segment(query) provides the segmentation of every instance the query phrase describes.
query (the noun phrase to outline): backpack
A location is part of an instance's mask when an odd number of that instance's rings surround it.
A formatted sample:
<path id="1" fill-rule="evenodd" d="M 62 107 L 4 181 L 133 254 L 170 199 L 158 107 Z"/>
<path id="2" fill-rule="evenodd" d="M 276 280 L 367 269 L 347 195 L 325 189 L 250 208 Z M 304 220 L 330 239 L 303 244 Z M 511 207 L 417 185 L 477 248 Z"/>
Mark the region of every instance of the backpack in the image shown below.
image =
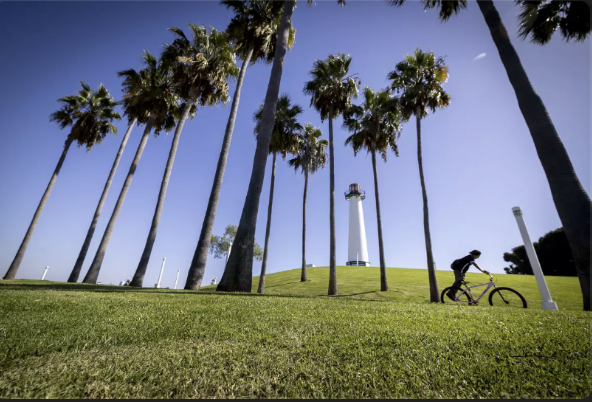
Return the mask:
<path id="1" fill-rule="evenodd" d="M 457 259 L 453 261 L 451 265 L 451 269 L 454 270 L 459 270 L 458 265 L 459 260 Z"/>

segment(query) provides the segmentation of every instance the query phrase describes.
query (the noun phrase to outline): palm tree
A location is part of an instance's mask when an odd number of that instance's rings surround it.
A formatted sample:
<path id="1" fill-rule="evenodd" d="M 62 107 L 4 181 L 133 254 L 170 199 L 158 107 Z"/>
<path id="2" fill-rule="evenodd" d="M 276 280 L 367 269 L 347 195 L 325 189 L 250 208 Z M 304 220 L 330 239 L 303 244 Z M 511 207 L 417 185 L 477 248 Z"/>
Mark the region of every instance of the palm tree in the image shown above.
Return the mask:
<path id="1" fill-rule="evenodd" d="M 185 102 L 180 113 L 160 189 L 157 203 L 145 247 L 136 271 L 130 285 L 135 286 L 142 286 L 143 281 L 155 240 L 167 189 L 182 129 L 194 105 L 209 106 L 227 102 L 229 85 L 228 78 L 238 74 L 233 48 L 226 33 L 211 28 L 209 34 L 205 26 L 189 24 L 193 34 L 193 38 L 190 42 L 180 28 L 169 28 L 177 37 L 173 43 L 166 48 L 162 55 L 163 60 L 172 65 L 176 92 Z"/>
<path id="2" fill-rule="evenodd" d="M 589 196 L 581 185 L 565 148 L 541 99 L 533 88 L 497 11 L 491 0 L 476 0 L 483 15 L 517 98 L 518 104 L 531 134 L 539 158 L 543 167 L 557 211 L 571 248 L 583 295 L 584 311 L 590 311 L 590 243 L 590 214 L 592 203 Z M 589 22 L 589 9 L 578 18 L 573 17 L 576 10 L 587 7 L 581 2 L 551 2 L 554 3 L 570 3 L 571 17 L 559 18 L 560 31 L 566 40 L 573 38 L 581 42 L 590 33 Z M 440 7 L 440 20 L 445 21 L 453 14 L 466 7 L 466 0 L 443 1 L 439 0 L 422 0 L 426 8 Z M 545 38 L 549 33 L 549 29 L 544 27 L 546 19 L 535 18 L 537 28 L 525 29 L 524 33 L 532 33 L 535 42 Z M 401 5 L 406 0 L 386 0 L 393 5 Z M 562 13 L 568 8 L 562 4 L 557 15 Z M 548 24 L 553 24 L 558 18 L 550 16 Z M 538 2 L 527 2 L 538 6 L 542 4 Z M 587 19 L 587 29 L 581 19 Z M 551 10 L 557 5 L 551 5 Z"/>
<path id="3" fill-rule="evenodd" d="M 335 199 L 333 133 L 333 120 L 350 107 L 352 97 L 356 98 L 358 93 L 358 85 L 361 83 L 352 76 L 346 78 L 352 58 L 343 54 L 329 56 L 326 60 L 316 60 L 310 73 L 313 78 L 304 85 L 304 93 L 311 96 L 311 105 L 321 114 L 321 122 L 328 118 L 329 124 L 330 189 L 330 273 L 328 295 L 337 295 L 335 240 Z"/>
<path id="4" fill-rule="evenodd" d="M 388 79 L 392 80 L 392 90 L 401 93 L 400 101 L 401 109 L 406 120 L 415 115 L 416 119 L 419 169 L 423 200 L 424 230 L 430 288 L 430 301 L 436 303 L 440 302 L 432 251 L 432 246 L 429 225 L 429 213 L 427 195 L 424 178 L 421 145 L 421 119 L 428 115 L 428 109 L 435 113 L 437 108 L 443 108 L 448 106 L 450 102 L 450 96 L 442 89 L 442 83 L 447 82 L 448 68 L 445 64 L 443 58 L 436 58 L 433 52 L 426 53 L 416 48 L 414 55 L 407 55 L 404 61 L 397 64 L 394 71 L 389 73 Z"/>
<path id="5" fill-rule="evenodd" d="M 302 107 L 296 104 L 292 106 L 291 101 L 288 95 L 283 95 L 279 97 L 276 110 L 276 114 L 269 151 L 273 156 L 272 172 L 270 184 L 270 191 L 265 239 L 261 271 L 257 293 L 264 293 L 265 283 L 265 275 L 267 263 L 269 244 L 270 229 L 274 190 L 276 163 L 276 158 L 277 154 L 281 154 L 284 160 L 288 153 L 296 154 L 298 152 L 299 140 L 298 132 L 303 129 L 297 120 L 298 116 L 303 113 Z M 254 131 L 255 135 L 258 136 L 263 112 L 263 105 L 261 105 L 253 117 L 256 124 Z"/>
<path id="6" fill-rule="evenodd" d="M 344 113 L 344 127 L 353 134 L 345 140 L 345 144 L 352 146 L 355 155 L 364 147 L 372 156 L 372 161 L 374 180 L 379 247 L 381 284 L 381 291 L 388 291 L 388 286 L 384 253 L 383 239 L 376 163 L 376 152 L 380 154 L 386 163 L 387 157 L 387 152 L 390 147 L 398 157 L 397 139 L 400 135 L 401 128 L 400 123 L 402 119 L 397 102 L 397 98 L 391 98 L 388 90 L 374 92 L 368 87 L 364 87 L 364 101 L 361 106 L 353 106 Z"/>
<path id="7" fill-rule="evenodd" d="M 278 29 L 283 8 L 283 3 L 276 1 L 241 1 L 223 0 L 221 4 L 234 11 L 235 15 L 226 30 L 234 45 L 237 55 L 243 62 L 238 77 L 235 91 L 214 179 L 199 239 L 188 274 L 185 289 L 199 289 L 205 270 L 211 236 L 215 220 L 217 206 L 220 195 L 222 183 L 240 97 L 240 93 L 248 64 L 254 65 L 257 61 L 264 61 L 267 65 L 273 60 Z M 291 28 L 288 47 L 293 45 L 295 30 Z"/>
<path id="8" fill-rule="evenodd" d="M 551 38 L 559 27 L 561 34 L 567 42 L 573 40 L 582 42 L 589 36 L 591 31 L 590 16 L 590 5 L 582 1 L 536 1 L 516 0 L 516 4 L 520 5 L 522 11 L 519 16 L 520 28 L 519 35 L 524 38 L 530 37 L 532 43 L 543 45 L 549 42 Z"/>
<path id="9" fill-rule="evenodd" d="M 71 144 L 76 141 L 79 146 L 85 145 L 88 151 L 94 146 L 100 143 L 109 132 L 116 134 L 118 129 L 110 123 L 114 120 L 120 120 L 121 116 L 114 109 L 117 103 L 110 95 L 108 90 L 101 84 L 95 92 L 84 82 L 80 81 L 82 88 L 77 95 L 71 95 L 58 99 L 63 105 L 60 109 L 50 115 L 50 121 L 55 121 L 63 129 L 71 125 L 72 129 L 65 142 L 63 151 L 48 185 L 35 212 L 33 218 L 22 242 L 13 261 L 3 279 L 14 279 L 27 248 L 28 244 L 45 205 L 54 185 Z"/>
<path id="10" fill-rule="evenodd" d="M 214 258 L 217 259 L 223 258 L 225 255 L 228 260 L 228 256 L 231 250 L 231 247 L 237 232 L 238 226 L 234 225 L 228 225 L 225 229 L 224 234 L 221 236 L 211 235 L 209 252 L 214 255 Z M 262 261 L 263 257 L 263 251 L 257 242 L 254 242 L 254 260 Z"/>
<path id="11" fill-rule="evenodd" d="M 97 282 L 98 277 L 107 248 L 119 214 L 122 208 L 128 191 L 152 129 L 156 137 L 164 129 L 167 133 L 175 127 L 175 117 L 178 113 L 180 100 L 173 90 L 172 76 L 170 66 L 165 63 L 159 63 L 154 56 L 146 52 L 141 56 L 145 68 L 137 72 L 131 69 L 118 72 L 118 76 L 123 77 L 123 101 L 124 113 L 132 122 L 135 118 L 139 124 L 145 124 L 144 131 L 113 211 L 103 235 L 93 260 L 83 282 L 93 284 Z M 82 264 L 77 261 L 68 282 L 75 282 L 78 278 Z"/>
<path id="12" fill-rule="evenodd" d="M 217 291 L 232 291 L 251 292 L 252 279 L 253 246 L 260 195 L 265 174 L 265 170 L 275 118 L 275 112 L 278 98 L 284 59 L 288 48 L 291 25 L 291 17 L 295 4 L 295 0 L 287 0 L 284 4 L 284 8 L 278 33 L 273 64 L 264 104 L 259 134 L 257 138 L 257 145 L 253 163 L 252 173 L 233 248 L 220 283 L 217 287 Z"/>
<path id="13" fill-rule="evenodd" d="M 302 261 L 301 282 L 307 282 L 306 261 L 306 209 L 308 182 L 308 178 L 309 174 L 313 174 L 318 170 L 325 166 L 327 159 L 326 148 L 329 144 L 327 140 L 321 138 L 322 133 L 320 129 L 314 127 L 310 124 L 305 124 L 303 132 L 300 135 L 299 147 L 297 156 L 289 161 L 288 164 L 294 168 L 296 172 L 300 169 L 304 175 L 305 179 L 303 198 L 303 215 L 302 238 Z"/>

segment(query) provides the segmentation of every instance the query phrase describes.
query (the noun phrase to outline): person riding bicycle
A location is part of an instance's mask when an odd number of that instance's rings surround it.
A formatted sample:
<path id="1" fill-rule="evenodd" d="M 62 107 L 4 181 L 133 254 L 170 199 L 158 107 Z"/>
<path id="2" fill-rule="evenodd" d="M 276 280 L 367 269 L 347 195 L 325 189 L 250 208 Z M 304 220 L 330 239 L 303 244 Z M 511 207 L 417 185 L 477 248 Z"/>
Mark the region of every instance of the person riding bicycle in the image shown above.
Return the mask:
<path id="1" fill-rule="evenodd" d="M 489 272 L 480 268 L 475 260 L 479 258 L 482 253 L 478 250 L 473 250 L 466 256 L 460 259 L 455 260 L 451 265 L 451 269 L 453 270 L 455 276 L 455 280 L 450 291 L 446 293 L 447 297 L 454 301 L 457 291 L 462 289 L 460 287 L 464 278 L 466 272 L 467 272 L 471 265 L 473 265 L 482 272 L 489 275 Z"/>

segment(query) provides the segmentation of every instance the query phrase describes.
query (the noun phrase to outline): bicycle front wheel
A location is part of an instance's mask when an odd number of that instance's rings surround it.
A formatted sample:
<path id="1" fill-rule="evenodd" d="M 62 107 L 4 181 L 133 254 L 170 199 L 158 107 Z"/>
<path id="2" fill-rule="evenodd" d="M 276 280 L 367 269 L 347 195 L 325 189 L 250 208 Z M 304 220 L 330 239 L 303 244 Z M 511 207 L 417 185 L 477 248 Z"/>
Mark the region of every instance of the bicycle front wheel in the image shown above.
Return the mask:
<path id="1" fill-rule="evenodd" d="M 518 292 L 510 288 L 502 287 L 498 287 L 490 294 L 489 299 L 489 304 L 492 306 L 500 307 L 523 308 L 527 308 L 527 303 L 523 296 Z"/>

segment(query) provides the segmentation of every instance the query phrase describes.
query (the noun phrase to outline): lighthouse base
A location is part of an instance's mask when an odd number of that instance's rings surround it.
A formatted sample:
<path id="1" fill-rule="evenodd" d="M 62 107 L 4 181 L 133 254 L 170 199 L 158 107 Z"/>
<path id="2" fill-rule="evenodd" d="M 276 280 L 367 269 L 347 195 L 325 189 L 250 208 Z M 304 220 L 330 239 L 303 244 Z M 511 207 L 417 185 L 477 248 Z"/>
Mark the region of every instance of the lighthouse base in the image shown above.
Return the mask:
<path id="1" fill-rule="evenodd" d="M 346 266 L 370 266 L 370 262 L 358 261 L 348 261 L 347 263 L 346 261 Z"/>

